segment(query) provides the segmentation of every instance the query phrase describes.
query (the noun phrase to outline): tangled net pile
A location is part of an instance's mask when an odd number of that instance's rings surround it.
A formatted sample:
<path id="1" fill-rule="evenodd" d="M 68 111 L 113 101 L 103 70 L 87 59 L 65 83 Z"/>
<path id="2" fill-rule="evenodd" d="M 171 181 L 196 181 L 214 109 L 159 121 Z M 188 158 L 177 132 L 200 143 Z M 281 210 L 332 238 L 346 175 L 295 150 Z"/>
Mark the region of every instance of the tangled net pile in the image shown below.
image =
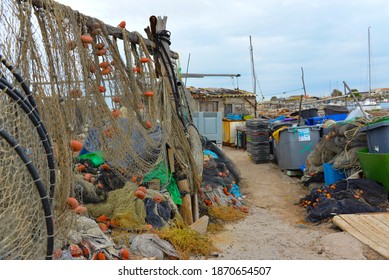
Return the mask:
<path id="1" fill-rule="evenodd" d="M 300 206 L 306 208 L 306 221 L 317 223 L 334 216 L 338 214 L 347 214 L 377 212 L 388 212 L 388 198 L 387 193 L 383 186 L 371 180 L 359 178 L 359 174 L 362 169 L 358 160 L 358 156 L 357 151 L 367 147 L 367 137 L 365 132 L 359 130 L 367 124 L 375 122 L 380 119 L 375 117 L 372 121 L 364 118 L 358 118 L 349 122 L 341 122 L 335 123 L 328 128 L 328 134 L 320 140 L 317 146 L 307 157 L 306 166 L 302 180 L 305 186 L 315 183 L 320 184 L 311 189 L 310 194 L 300 200 Z M 341 170 L 347 179 L 342 179 L 326 185 L 324 183 L 324 163 L 330 163 L 335 170 Z"/>
<path id="2" fill-rule="evenodd" d="M 365 133 L 359 133 L 360 128 L 364 126 L 368 121 L 364 119 L 359 119 L 352 122 L 340 123 L 334 124 L 328 128 L 328 134 L 321 139 L 313 151 L 308 155 L 304 172 L 303 181 L 308 181 L 311 176 L 318 173 L 323 172 L 323 163 L 332 163 L 334 169 L 344 170 L 348 176 L 361 170 L 358 160 L 357 151 L 367 146 L 367 139 Z"/>
<path id="3" fill-rule="evenodd" d="M 173 150 L 176 172 L 186 174 L 193 195 L 201 182 L 203 158 L 200 138 L 192 122 L 189 96 L 177 77 L 175 63 L 171 57 L 169 32 L 157 27 L 161 19 L 150 18 L 151 28 L 146 32 L 150 40 L 146 40 L 138 33 L 130 33 L 123 27 L 114 28 L 96 19 L 84 15 L 54 1 L 27 1 L 3 0 L 0 5 L 0 53 L 3 63 L 0 70 L 3 85 L 6 79 L 9 87 L 21 92 L 28 90 L 21 99 L 30 100 L 28 110 L 34 111 L 45 126 L 43 135 L 38 134 L 40 123 L 32 124 L 28 112 L 23 112 L 19 103 L 7 95 L 3 86 L 0 101 L 1 114 L 0 127 L 9 132 L 29 154 L 41 178 L 47 193 L 51 195 L 50 202 L 56 226 L 55 236 L 60 239 L 66 237 L 74 220 L 65 201 L 74 191 L 76 169 L 73 152 L 68 144 L 73 140 L 85 141 L 84 148 L 89 152 L 99 151 L 110 169 L 123 184 L 135 176 L 140 177 L 161 164 L 166 165 L 168 171 L 167 148 Z M 0 258 L 42 258 L 46 247 L 44 213 L 40 219 L 37 214 L 43 212 L 39 196 L 30 186 L 35 182 L 29 178 L 25 165 L 15 155 L 15 151 L 6 143 L 1 142 L 0 150 L 1 156 L 0 173 L 1 177 L 0 220 L 2 225 L 8 225 L 0 230 L 2 241 L 0 248 Z M 22 254 L 18 256 L 10 254 L 11 249 L 21 252 L 34 251 L 33 255 Z M 22 236 L 30 238 L 29 242 L 14 244 Z M 13 248 L 3 247 L 3 241 L 12 244 Z M 26 81 L 22 83 L 12 73 L 16 73 Z M 26 216 L 31 217 L 28 222 L 22 223 Z M 3 236 L 11 236 L 15 240 L 4 239 Z M 34 229 L 40 233 L 31 237 Z M 31 246 L 41 247 L 35 251 Z M 30 91 L 31 98 L 26 97 Z"/>

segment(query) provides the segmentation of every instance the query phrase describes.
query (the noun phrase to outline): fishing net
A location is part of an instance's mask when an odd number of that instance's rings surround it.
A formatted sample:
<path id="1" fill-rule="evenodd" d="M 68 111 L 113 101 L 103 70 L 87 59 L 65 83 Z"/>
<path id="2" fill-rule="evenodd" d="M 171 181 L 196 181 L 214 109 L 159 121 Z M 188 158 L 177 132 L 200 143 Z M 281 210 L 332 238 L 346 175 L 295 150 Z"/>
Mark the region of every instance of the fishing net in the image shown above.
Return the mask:
<path id="1" fill-rule="evenodd" d="M 367 141 L 366 134 L 359 131 L 365 122 L 361 119 L 356 121 L 343 123 L 336 123 L 327 129 L 326 134 L 319 142 L 313 151 L 311 151 L 307 158 L 302 181 L 307 185 L 311 182 L 324 182 L 324 176 L 315 176 L 318 174 L 324 172 L 323 163 L 332 163 L 334 169 L 341 170 L 348 176 L 349 176 L 361 170 L 361 167 L 358 160 L 357 150 L 367 146 Z"/>
<path id="2" fill-rule="evenodd" d="M 300 200 L 300 205 L 306 208 L 306 220 L 312 222 L 319 222 L 339 214 L 349 214 L 375 212 L 386 212 L 389 210 L 388 195 L 383 186 L 371 180 L 365 179 L 350 179 L 346 180 L 340 181 L 327 187 L 316 188 L 312 190 L 310 194 Z"/>
<path id="3" fill-rule="evenodd" d="M 147 193 L 143 199 L 141 199 L 135 195 L 138 185 L 130 182 L 123 188 L 109 192 L 105 201 L 99 203 L 87 204 L 88 211 L 92 217 L 97 218 L 103 215 L 107 216 L 117 227 L 132 230 L 139 230 L 147 223 L 156 228 L 161 228 L 170 224 L 174 223 L 175 220 L 182 220 L 178 212 L 176 205 L 169 195 L 162 196 L 164 201 L 160 203 L 155 203 L 154 198 L 160 192 L 149 189 L 148 188 Z"/>
<path id="4" fill-rule="evenodd" d="M 147 33 L 150 40 L 145 39 L 137 32 L 129 32 L 124 28 L 115 28 L 99 20 L 82 14 L 54 1 L 28 1 L 2 0 L 0 6 L 0 55 L 24 79 L 25 84 L 21 83 L 3 63 L 0 76 L 21 91 L 24 86 L 30 90 L 34 100 L 27 109 L 35 112 L 27 115 L 2 91 L 0 103 L 3 112 L 1 123 L 30 154 L 50 196 L 56 224 L 55 236 L 59 246 L 66 242 L 66 237 L 74 220 L 69 212 L 66 200 L 69 196 L 75 194 L 76 174 L 83 171 L 78 169 L 81 158 L 76 156 L 92 153 L 101 157 L 121 183 L 111 183 L 121 187 L 134 176 L 141 177 L 163 163 L 169 179 L 169 163 L 167 159 L 167 148 L 173 152 L 175 169 L 187 176 L 192 194 L 200 186 L 202 174 L 202 153 L 200 137 L 195 129 L 191 128 L 191 98 L 177 78 L 176 63 L 168 47 L 171 35 L 159 25 L 155 32 L 155 17 L 151 22 L 152 28 Z M 9 168 L 6 160 L 1 160 L 2 180 L 12 186 L 21 184 Z M 80 152 L 74 152 L 69 146 L 70 140 L 80 140 L 84 145 Z M 45 129 L 39 133 L 39 124 L 31 124 L 28 119 L 31 114 L 45 124 Z M 7 197 L 1 196 L 0 205 L 6 205 Z M 48 156 L 52 150 L 55 157 L 55 162 Z M 45 138 L 41 135 L 50 135 L 50 142 Z M 25 234 L 33 229 L 26 227 Z M 5 229 L 5 234 L 11 233 Z"/>
<path id="5" fill-rule="evenodd" d="M 0 126 L 0 156 L 2 160 L 2 165 L 0 169 L 0 195 L 1 199 L 0 210 L 0 224 L 2 225 L 0 229 L 0 259 L 37 259 L 52 258 L 53 248 L 53 218 L 48 194 L 37 170 L 28 155 L 24 148 L 16 141 L 14 137 Z M 18 137 L 25 133 L 20 131 Z"/>
<path id="6" fill-rule="evenodd" d="M 215 207 L 219 207 L 223 206 L 238 209 L 244 212 L 248 212 L 248 208 L 243 204 L 243 197 L 240 192 L 238 184 L 240 180 L 240 171 L 229 157 L 211 141 L 203 137 L 204 156 L 203 157 L 203 173 L 201 186 L 198 192 L 200 205 L 204 214 L 210 214 L 210 210 Z"/>

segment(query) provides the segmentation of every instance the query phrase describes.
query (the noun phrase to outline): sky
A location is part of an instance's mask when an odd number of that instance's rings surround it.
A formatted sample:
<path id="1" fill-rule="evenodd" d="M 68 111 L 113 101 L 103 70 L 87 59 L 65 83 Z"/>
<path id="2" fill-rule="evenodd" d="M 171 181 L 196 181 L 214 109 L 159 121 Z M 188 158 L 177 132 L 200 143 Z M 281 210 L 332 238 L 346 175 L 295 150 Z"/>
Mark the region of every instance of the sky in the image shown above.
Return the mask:
<path id="1" fill-rule="evenodd" d="M 179 54 L 182 73 L 223 74 L 241 74 L 239 78 L 219 77 L 189 78 L 185 80 L 186 86 L 225 88 L 233 89 L 237 88 L 251 92 L 256 92 L 258 100 L 269 100 L 272 96 L 283 97 L 303 94 L 302 69 L 307 95 L 320 97 L 329 96 L 334 89 L 344 90 L 343 80 L 350 88 L 368 92 L 371 83 L 371 88 L 389 87 L 389 1 L 385 0 L 221 0 L 166 0 L 162 1 L 116 0 L 105 1 L 87 0 L 58 0 L 57 2 L 67 5 L 85 14 L 102 20 L 107 24 L 115 26 L 125 19 L 127 30 L 140 32 L 145 38 L 144 28 L 148 26 L 150 16 L 167 16 L 167 28 L 171 33 L 171 49 Z M 256 86 L 254 90 L 250 47 L 251 35 L 254 66 L 256 75 Z"/>

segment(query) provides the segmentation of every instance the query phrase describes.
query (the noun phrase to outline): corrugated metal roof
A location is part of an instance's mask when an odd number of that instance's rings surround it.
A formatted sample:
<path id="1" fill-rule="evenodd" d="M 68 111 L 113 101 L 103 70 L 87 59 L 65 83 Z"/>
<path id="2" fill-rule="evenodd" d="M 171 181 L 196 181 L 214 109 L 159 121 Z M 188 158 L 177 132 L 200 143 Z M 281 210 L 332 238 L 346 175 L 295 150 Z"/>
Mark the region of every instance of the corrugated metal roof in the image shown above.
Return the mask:
<path id="1" fill-rule="evenodd" d="M 256 97 L 256 95 L 252 93 L 242 90 L 229 89 L 221 88 L 199 88 L 189 87 L 188 89 L 194 99 L 202 97 L 223 98 L 227 97 L 229 98 L 250 97 Z"/>

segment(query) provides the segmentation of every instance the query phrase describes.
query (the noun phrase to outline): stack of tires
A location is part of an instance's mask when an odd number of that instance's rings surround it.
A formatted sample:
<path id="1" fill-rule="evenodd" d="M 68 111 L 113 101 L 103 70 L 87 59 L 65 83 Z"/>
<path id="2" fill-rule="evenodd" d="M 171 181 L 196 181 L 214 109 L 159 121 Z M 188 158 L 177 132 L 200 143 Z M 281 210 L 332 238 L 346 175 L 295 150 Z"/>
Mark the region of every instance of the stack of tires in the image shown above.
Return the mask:
<path id="1" fill-rule="evenodd" d="M 257 164 L 262 163 L 266 163 L 270 161 L 270 156 L 269 133 L 269 125 L 268 120 L 259 118 L 259 119 L 246 120 L 246 130 L 247 150 L 249 157 L 253 163 Z"/>

